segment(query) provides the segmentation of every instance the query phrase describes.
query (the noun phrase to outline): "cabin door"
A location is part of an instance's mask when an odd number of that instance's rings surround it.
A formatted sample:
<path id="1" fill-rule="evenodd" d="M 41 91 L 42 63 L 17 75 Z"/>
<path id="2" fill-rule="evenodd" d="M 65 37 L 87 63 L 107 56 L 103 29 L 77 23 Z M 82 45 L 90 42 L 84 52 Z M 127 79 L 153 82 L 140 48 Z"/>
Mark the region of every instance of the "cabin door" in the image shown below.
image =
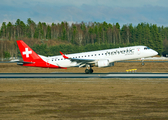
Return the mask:
<path id="1" fill-rule="evenodd" d="M 140 53 L 140 48 L 137 48 L 137 52 L 139 56 L 141 52 Z"/>
<path id="2" fill-rule="evenodd" d="M 48 67 L 49 65 L 49 59 L 47 59 L 46 64 Z"/>

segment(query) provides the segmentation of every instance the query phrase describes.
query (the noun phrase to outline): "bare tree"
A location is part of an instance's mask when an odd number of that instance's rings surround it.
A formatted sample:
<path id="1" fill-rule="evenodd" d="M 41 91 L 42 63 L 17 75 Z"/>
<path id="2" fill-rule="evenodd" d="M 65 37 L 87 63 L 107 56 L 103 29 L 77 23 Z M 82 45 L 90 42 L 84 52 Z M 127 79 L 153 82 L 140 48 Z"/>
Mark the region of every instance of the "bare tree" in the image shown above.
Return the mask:
<path id="1" fill-rule="evenodd" d="M 3 61 L 3 41 L 2 40 L 0 41 L 1 47 L 1 61 Z"/>
<path id="2" fill-rule="evenodd" d="M 35 28 L 35 23 L 33 21 L 30 25 L 31 33 L 31 38 L 34 38 Z"/>

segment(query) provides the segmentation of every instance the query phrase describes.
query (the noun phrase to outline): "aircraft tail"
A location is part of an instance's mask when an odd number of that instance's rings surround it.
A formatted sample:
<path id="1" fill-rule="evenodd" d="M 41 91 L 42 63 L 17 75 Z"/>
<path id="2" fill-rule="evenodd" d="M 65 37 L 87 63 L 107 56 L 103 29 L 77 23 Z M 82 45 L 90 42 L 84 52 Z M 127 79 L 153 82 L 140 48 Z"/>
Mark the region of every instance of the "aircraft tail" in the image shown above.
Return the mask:
<path id="1" fill-rule="evenodd" d="M 41 60 L 40 56 L 35 53 L 25 42 L 21 40 L 17 40 L 17 43 L 21 54 L 23 59 L 23 61 L 28 62 L 34 62 L 38 60 Z"/>
<path id="2" fill-rule="evenodd" d="M 51 68 L 59 68 L 66 69 L 66 68 L 55 65 L 52 64 L 47 61 L 47 57 L 36 54 L 25 42 L 21 40 L 17 40 L 17 42 L 20 52 L 22 56 L 23 60 L 22 62 L 18 62 L 18 65 L 29 66 L 36 67 Z"/>

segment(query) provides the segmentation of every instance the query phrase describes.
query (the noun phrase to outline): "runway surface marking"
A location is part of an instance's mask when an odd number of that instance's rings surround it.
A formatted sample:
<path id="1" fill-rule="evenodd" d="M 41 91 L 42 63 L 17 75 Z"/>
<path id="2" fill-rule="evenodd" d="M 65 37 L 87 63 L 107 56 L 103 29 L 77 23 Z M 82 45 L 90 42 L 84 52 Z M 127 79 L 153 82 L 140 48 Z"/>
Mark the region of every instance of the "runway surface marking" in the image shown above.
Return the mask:
<path id="1" fill-rule="evenodd" d="M 0 78 L 168 78 L 168 73 L 96 73 L 92 74 L 76 73 L 0 73 Z"/>

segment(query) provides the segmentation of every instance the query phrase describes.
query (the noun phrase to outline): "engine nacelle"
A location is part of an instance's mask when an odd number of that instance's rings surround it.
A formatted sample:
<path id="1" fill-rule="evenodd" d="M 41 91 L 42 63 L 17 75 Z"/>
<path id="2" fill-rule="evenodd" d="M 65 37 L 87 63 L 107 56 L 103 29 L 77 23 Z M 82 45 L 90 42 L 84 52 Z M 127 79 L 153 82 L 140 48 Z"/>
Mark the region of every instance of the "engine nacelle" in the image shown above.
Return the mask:
<path id="1" fill-rule="evenodd" d="M 107 60 L 101 60 L 97 62 L 97 66 L 100 67 L 108 67 L 109 65 L 109 61 Z"/>

